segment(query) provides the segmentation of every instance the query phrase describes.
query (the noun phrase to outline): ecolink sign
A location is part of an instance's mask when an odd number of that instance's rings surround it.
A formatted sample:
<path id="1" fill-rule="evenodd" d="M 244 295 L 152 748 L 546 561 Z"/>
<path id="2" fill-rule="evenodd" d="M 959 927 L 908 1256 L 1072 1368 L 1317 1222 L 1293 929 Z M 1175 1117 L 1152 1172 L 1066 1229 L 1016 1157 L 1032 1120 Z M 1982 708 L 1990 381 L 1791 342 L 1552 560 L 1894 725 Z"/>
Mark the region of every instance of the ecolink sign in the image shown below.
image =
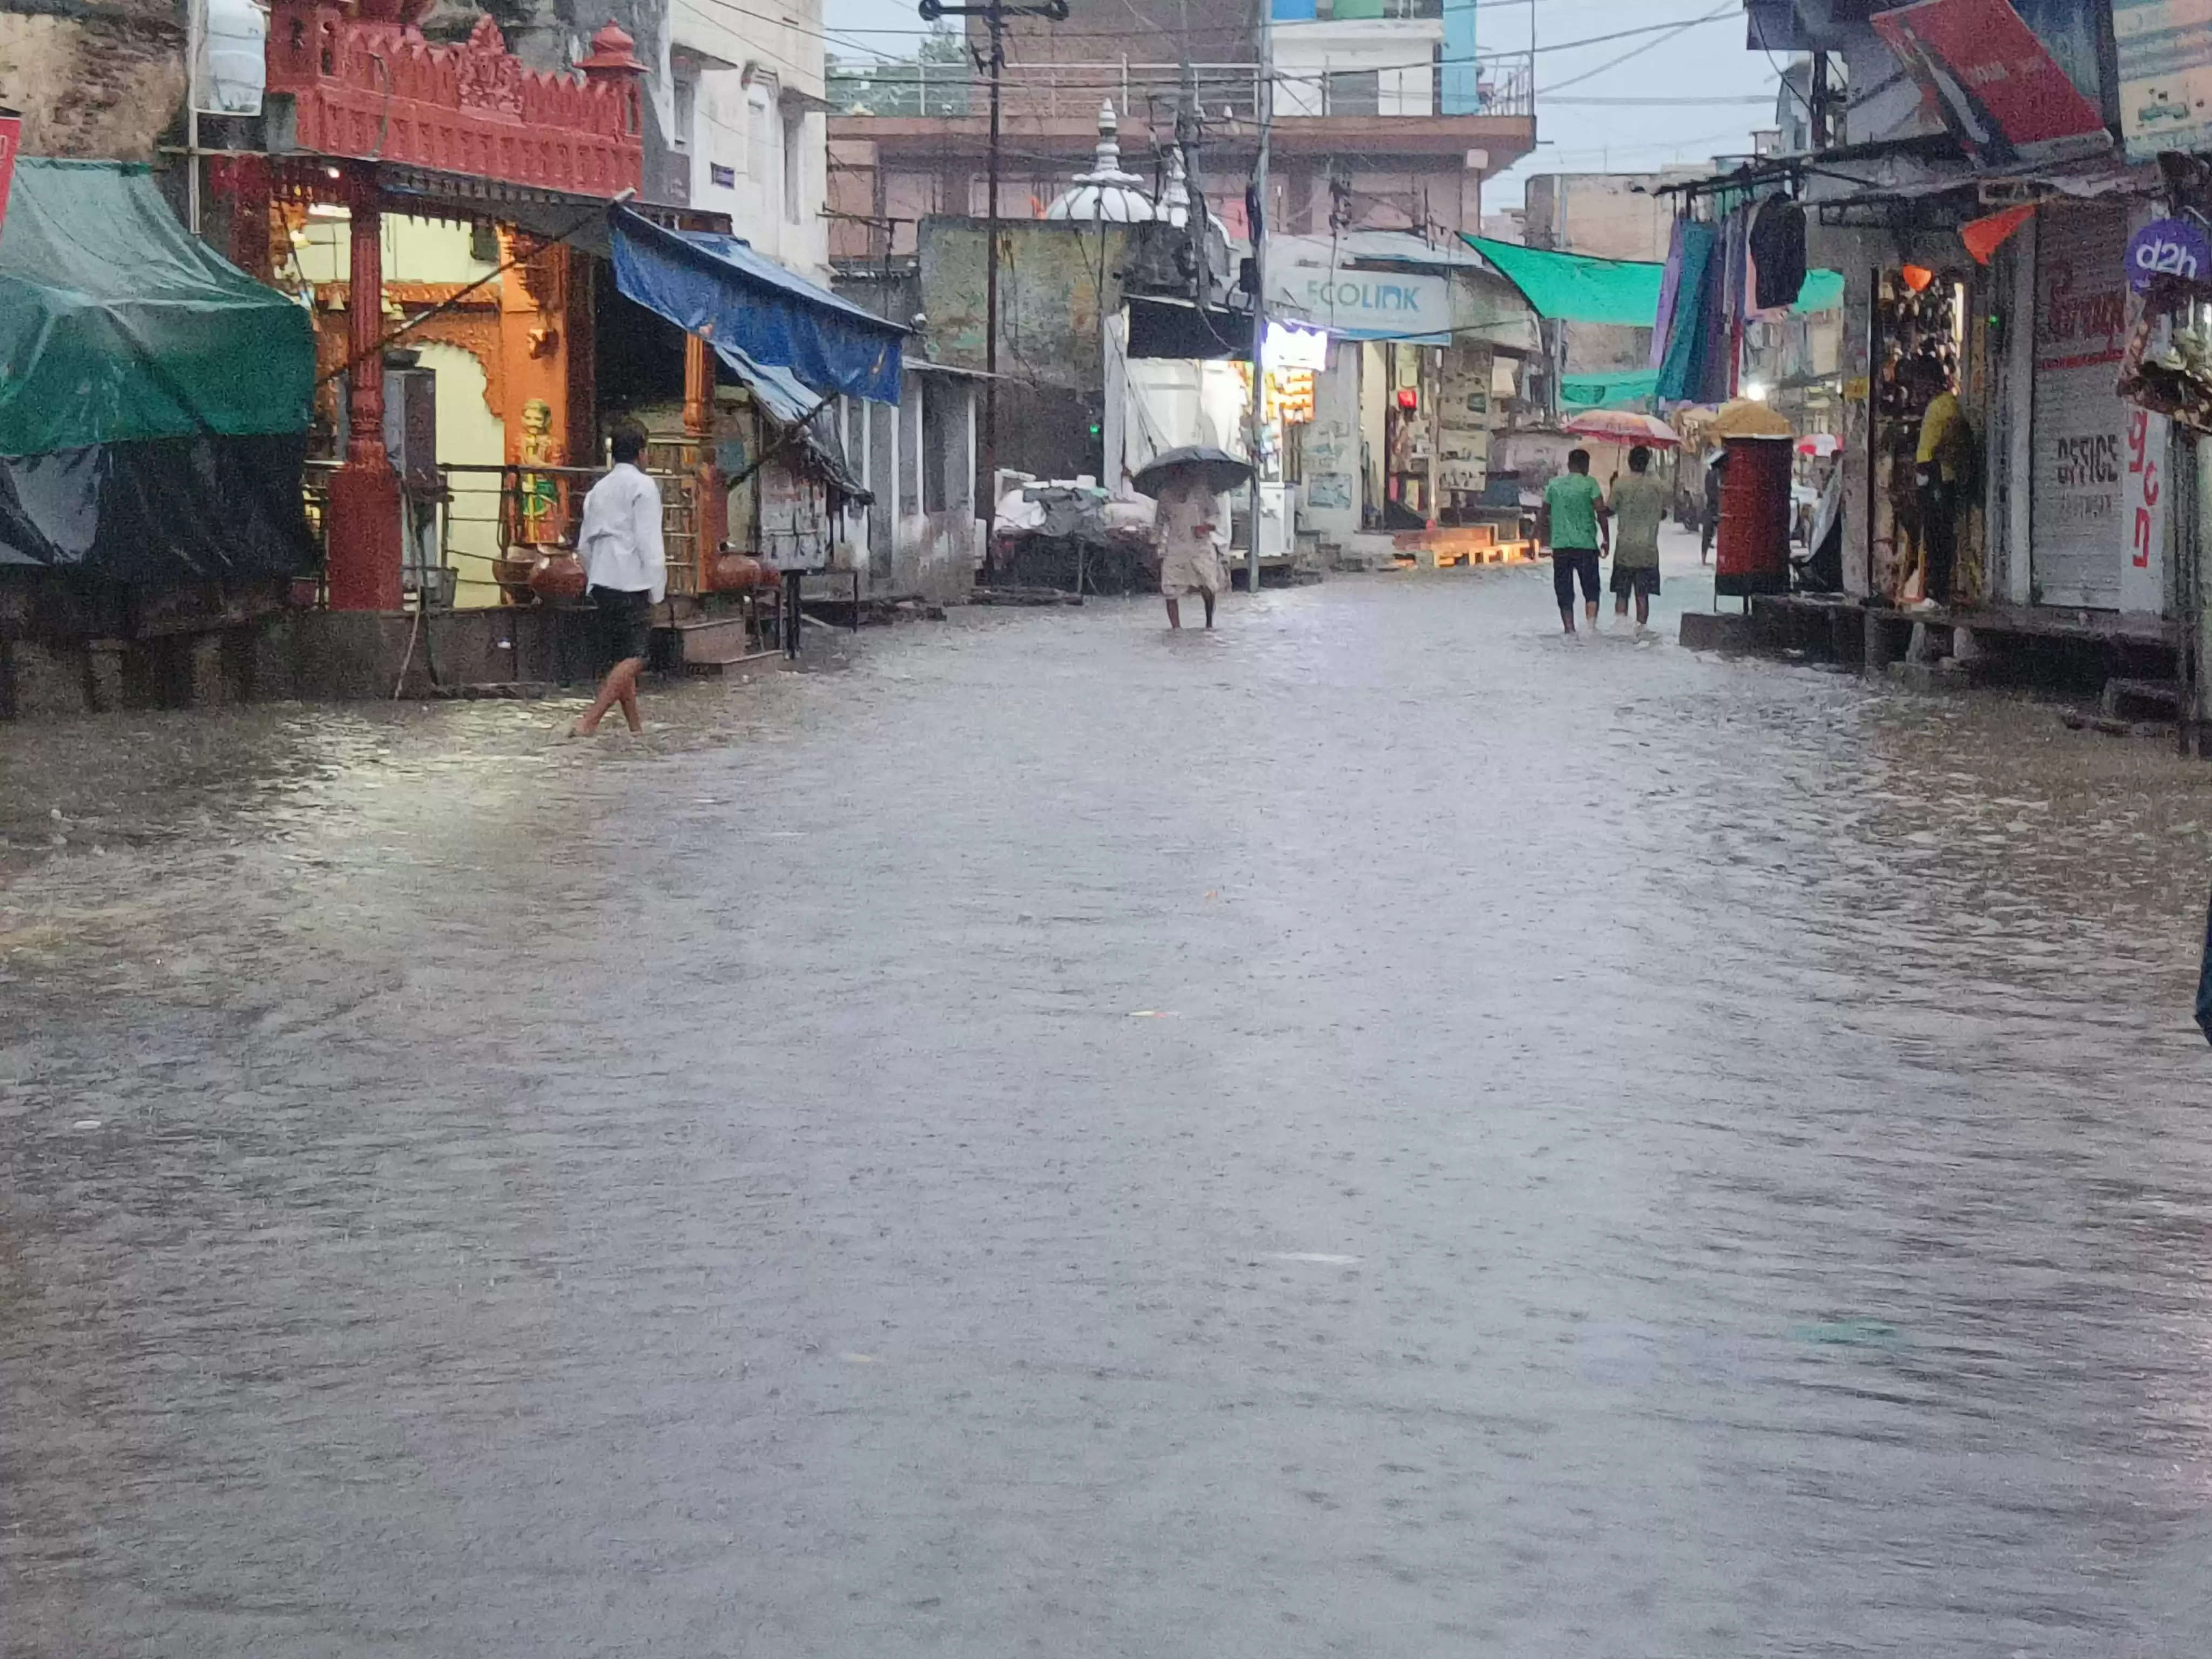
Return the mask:
<path id="1" fill-rule="evenodd" d="M 2203 286 L 2212 286 L 2212 242 L 2198 227 L 2179 218 L 2161 218 L 2147 224 L 2131 237 L 2126 253 L 2127 277 L 2130 287 L 2138 293 L 2147 290 L 2154 280 L 2164 277 Z"/>
<path id="2" fill-rule="evenodd" d="M 1278 271 L 1271 301 L 1291 320 L 1346 337 L 1408 340 L 1449 336 L 1452 326 L 1449 283 L 1442 276 L 1296 265 Z"/>

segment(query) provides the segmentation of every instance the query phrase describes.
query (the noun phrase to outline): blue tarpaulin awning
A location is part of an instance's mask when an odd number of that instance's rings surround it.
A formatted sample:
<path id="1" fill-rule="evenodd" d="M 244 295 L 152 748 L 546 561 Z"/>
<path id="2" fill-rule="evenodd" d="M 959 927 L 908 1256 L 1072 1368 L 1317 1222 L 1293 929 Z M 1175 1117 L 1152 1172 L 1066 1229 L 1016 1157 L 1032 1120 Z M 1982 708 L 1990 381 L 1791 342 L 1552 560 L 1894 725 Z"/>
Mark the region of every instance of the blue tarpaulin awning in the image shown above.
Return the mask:
<path id="1" fill-rule="evenodd" d="M 822 409 L 823 399 L 799 383 L 788 369 L 757 363 L 738 349 L 722 343 L 717 353 L 749 387 L 760 410 L 775 424 L 796 430 L 808 470 L 854 505 L 870 505 L 875 498 L 852 471 L 834 425 L 826 419 Z"/>
<path id="2" fill-rule="evenodd" d="M 840 394 L 894 404 L 899 401 L 902 341 L 908 331 L 786 270 L 735 238 L 714 233 L 671 231 L 622 206 L 610 212 L 612 261 L 618 292 L 688 331 L 701 334 L 734 369 L 744 374 L 748 364 L 784 369 L 819 398 Z"/>

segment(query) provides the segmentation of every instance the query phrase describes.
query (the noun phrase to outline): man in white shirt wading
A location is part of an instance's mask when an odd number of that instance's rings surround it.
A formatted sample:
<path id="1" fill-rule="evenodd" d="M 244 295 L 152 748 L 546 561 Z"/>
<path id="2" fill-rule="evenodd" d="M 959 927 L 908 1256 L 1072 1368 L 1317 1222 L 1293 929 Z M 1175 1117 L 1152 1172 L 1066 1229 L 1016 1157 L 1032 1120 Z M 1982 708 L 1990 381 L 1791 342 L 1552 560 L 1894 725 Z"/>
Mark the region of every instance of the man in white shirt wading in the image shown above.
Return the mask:
<path id="1" fill-rule="evenodd" d="M 652 610 L 665 595 L 665 562 L 660 496 L 656 483 L 637 466 L 647 441 L 641 428 L 624 423 L 611 437 L 614 466 L 587 494 L 579 541 L 602 647 L 614 661 L 591 708 L 571 726 L 570 736 L 593 735 L 608 710 L 619 702 L 631 733 L 641 732 L 635 685 L 647 653 Z"/>

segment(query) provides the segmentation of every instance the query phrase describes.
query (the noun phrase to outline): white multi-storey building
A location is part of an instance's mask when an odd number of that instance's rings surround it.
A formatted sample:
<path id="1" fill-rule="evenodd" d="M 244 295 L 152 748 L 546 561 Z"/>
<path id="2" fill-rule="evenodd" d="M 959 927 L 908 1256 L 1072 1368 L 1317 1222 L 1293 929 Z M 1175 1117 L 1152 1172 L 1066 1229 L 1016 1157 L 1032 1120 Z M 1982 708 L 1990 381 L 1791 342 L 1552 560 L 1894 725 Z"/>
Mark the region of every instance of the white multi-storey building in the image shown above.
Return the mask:
<path id="1" fill-rule="evenodd" d="M 710 0 L 671 0 L 666 64 L 654 82 L 661 127 L 669 136 L 673 185 L 694 208 L 729 215 L 735 234 L 793 272 L 826 282 L 828 275 L 824 70 L 821 0 L 800 0 L 755 13 Z"/>

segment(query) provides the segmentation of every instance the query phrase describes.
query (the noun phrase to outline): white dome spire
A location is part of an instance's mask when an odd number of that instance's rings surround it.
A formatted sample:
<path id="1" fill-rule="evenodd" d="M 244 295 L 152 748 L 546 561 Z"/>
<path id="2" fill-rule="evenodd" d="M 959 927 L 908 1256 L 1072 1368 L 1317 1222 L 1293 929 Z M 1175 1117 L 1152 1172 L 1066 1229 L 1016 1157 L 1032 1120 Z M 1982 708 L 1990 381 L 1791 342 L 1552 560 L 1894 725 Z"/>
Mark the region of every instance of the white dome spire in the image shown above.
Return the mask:
<path id="1" fill-rule="evenodd" d="M 1167 160 L 1167 175 L 1158 211 L 1158 219 L 1177 227 L 1184 227 L 1189 222 L 1192 204 L 1182 147 L 1179 143 L 1170 149 Z M 1210 213 L 1204 216 L 1210 221 Z"/>
<path id="2" fill-rule="evenodd" d="M 1116 114 L 1109 100 L 1102 106 L 1096 162 L 1091 171 L 1075 175 L 1073 185 L 1053 202 L 1044 216 L 1048 220 L 1121 223 L 1150 222 L 1158 216 L 1152 202 L 1144 191 L 1142 178 L 1121 170 Z"/>

